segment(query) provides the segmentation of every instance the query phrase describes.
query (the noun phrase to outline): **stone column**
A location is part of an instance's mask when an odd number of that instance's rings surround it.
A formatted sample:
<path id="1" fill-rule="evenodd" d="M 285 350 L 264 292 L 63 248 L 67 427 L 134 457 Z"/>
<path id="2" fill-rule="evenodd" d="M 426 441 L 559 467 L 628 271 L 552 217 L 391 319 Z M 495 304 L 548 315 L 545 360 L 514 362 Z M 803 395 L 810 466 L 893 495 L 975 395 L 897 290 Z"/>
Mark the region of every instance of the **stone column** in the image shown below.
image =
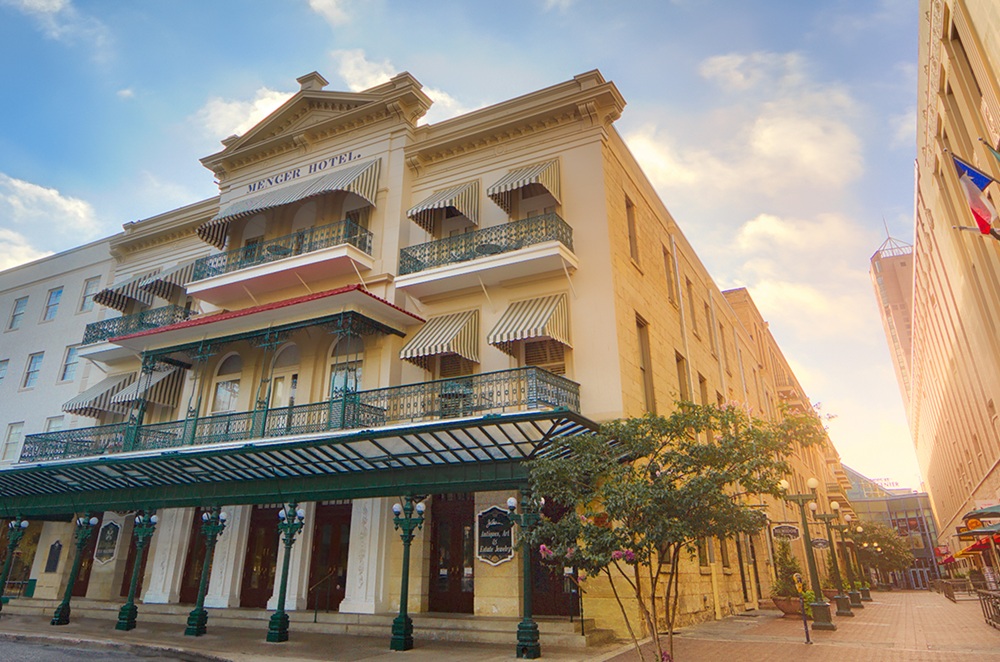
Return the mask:
<path id="1" fill-rule="evenodd" d="M 103 554 L 99 557 L 96 553 L 91 570 L 86 597 L 91 599 L 116 601 L 120 596 L 120 590 L 130 546 L 134 513 L 119 514 L 108 510 L 103 514 L 101 526 L 92 534 L 97 540 L 94 552 L 102 552 L 102 537 L 117 527 L 117 539 L 114 544 L 112 555 L 109 559 Z"/>
<path id="2" fill-rule="evenodd" d="M 37 579 L 34 597 L 44 599 L 62 599 L 75 551 L 74 522 L 43 522 L 34 562 L 30 576 Z M 50 566 L 50 559 L 55 567 Z"/>
<path id="3" fill-rule="evenodd" d="M 285 611 L 301 610 L 306 608 L 311 554 L 315 524 L 316 502 L 309 502 L 298 505 L 306 512 L 305 525 L 295 541 L 291 554 L 285 606 Z M 273 593 L 267 604 L 268 611 L 277 609 L 278 596 L 284 559 L 284 544 L 280 543 L 278 547 L 278 556 L 275 575 Z M 279 520 L 275 516 L 275 531 Z"/>
<path id="4" fill-rule="evenodd" d="M 222 508 L 227 515 L 226 528 L 217 541 L 209 583 L 205 599 L 205 608 L 222 608 L 238 606 L 244 566 L 252 505 L 228 506 Z"/>
<path id="5" fill-rule="evenodd" d="M 179 599 L 180 584 L 185 565 L 190 539 L 194 514 L 194 508 L 166 509 L 158 512 L 159 522 L 154 538 L 156 542 L 149 559 L 149 577 L 142 600 L 145 604 L 158 604 L 177 603 Z"/>
<path id="6" fill-rule="evenodd" d="M 393 530 L 391 505 L 394 501 L 388 497 L 353 500 L 345 596 L 339 607 L 340 613 L 354 613 L 371 614 L 390 610 L 390 589 L 387 569 L 390 550 L 392 545 L 402 546 L 399 537 Z"/>

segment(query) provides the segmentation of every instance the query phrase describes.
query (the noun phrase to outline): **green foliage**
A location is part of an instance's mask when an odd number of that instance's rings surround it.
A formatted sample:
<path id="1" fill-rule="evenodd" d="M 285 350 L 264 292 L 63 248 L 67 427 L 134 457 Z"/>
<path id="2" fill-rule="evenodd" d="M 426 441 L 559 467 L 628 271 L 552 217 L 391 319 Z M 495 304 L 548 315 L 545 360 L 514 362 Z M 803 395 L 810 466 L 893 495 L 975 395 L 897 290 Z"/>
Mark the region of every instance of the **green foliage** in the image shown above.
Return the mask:
<path id="1" fill-rule="evenodd" d="M 676 613 L 677 581 L 675 570 L 683 552 L 693 553 L 699 538 L 724 538 L 760 530 L 766 522 L 765 515 L 747 497 L 763 494 L 779 495 L 778 482 L 789 470 L 784 458 L 796 444 L 818 443 L 826 436 L 816 413 L 796 414 L 788 412 L 780 423 L 753 419 L 739 406 L 700 405 L 682 401 L 670 416 L 650 415 L 607 423 L 595 434 L 561 439 L 529 465 L 532 490 L 577 510 L 557 522 L 543 521 L 533 534 L 533 544 L 544 544 L 553 563 L 575 565 L 590 575 L 605 574 L 618 597 L 617 582 L 637 599 L 646 634 L 659 630 L 656 595 L 660 595 L 659 581 L 666 574 L 666 627 L 671 632 Z M 631 631 L 628 610 L 622 605 L 622 612 Z"/>
<path id="2" fill-rule="evenodd" d="M 772 595 L 779 597 L 798 597 L 799 595 L 794 579 L 795 574 L 801 574 L 801 567 L 797 558 L 792 554 L 790 541 L 782 539 L 775 539 L 774 556 L 776 580 L 772 588 Z"/>
<path id="3" fill-rule="evenodd" d="M 884 524 L 866 521 L 863 525 L 863 532 L 854 534 L 854 538 L 862 564 L 868 567 L 873 567 L 886 572 L 904 570 L 912 565 L 914 557 L 904 537 L 899 536 L 896 530 Z M 881 548 L 882 552 L 877 552 L 875 548 Z"/>

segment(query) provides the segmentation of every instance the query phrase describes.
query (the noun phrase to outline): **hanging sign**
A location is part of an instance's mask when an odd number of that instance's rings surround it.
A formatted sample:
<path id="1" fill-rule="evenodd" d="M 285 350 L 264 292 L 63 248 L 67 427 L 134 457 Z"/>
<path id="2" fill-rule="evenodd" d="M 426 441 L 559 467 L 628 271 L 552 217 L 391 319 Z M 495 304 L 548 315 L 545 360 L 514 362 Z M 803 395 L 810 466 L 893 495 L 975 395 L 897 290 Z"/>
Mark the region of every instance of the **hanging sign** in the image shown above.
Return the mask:
<path id="1" fill-rule="evenodd" d="M 491 565 L 496 566 L 512 559 L 514 554 L 513 545 L 513 529 L 508 510 L 493 506 L 477 514 L 476 525 L 477 558 L 482 561 Z"/>
<path id="2" fill-rule="evenodd" d="M 823 538 L 816 538 L 811 540 L 812 548 L 822 549 L 826 549 L 830 547 L 830 540 Z"/>
<path id="3" fill-rule="evenodd" d="M 787 540 L 797 540 L 800 536 L 800 531 L 798 527 L 790 524 L 783 524 L 772 527 L 772 536 L 775 538 Z"/>

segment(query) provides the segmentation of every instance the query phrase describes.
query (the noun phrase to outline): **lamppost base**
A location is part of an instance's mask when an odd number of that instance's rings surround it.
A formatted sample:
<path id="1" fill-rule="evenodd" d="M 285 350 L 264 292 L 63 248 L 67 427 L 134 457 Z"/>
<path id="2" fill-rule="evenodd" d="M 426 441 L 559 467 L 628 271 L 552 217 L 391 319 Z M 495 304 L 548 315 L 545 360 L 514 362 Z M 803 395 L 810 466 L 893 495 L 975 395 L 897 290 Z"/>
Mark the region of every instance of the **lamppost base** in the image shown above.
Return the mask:
<path id="1" fill-rule="evenodd" d="M 412 635 L 413 629 L 412 621 L 409 616 L 398 615 L 394 620 L 392 626 L 392 637 L 390 643 L 390 650 L 399 651 L 405 651 L 413 648 L 413 639 Z"/>
<path id="2" fill-rule="evenodd" d="M 266 642 L 278 643 L 288 641 L 289 617 L 284 611 L 277 611 L 270 617 L 269 626 L 266 638 Z"/>
<path id="3" fill-rule="evenodd" d="M 857 591 L 850 591 L 848 594 L 849 602 L 852 609 L 863 609 L 864 605 L 862 604 L 862 600 L 861 593 Z"/>
<path id="4" fill-rule="evenodd" d="M 833 631 L 837 629 L 836 625 L 832 623 L 831 613 L 829 604 L 825 602 L 815 602 L 810 604 L 813 616 L 813 621 L 812 630 L 824 630 Z"/>
<path id="5" fill-rule="evenodd" d="M 129 631 L 136 628 L 137 606 L 133 603 L 127 603 L 120 608 L 117 624 L 114 629 L 121 631 Z"/>
<path id="6" fill-rule="evenodd" d="M 866 588 L 862 588 L 860 592 L 861 592 L 861 600 L 867 602 L 871 602 L 873 600 L 870 594 L 870 589 Z"/>
<path id="7" fill-rule="evenodd" d="M 518 624 L 517 639 L 517 646 L 516 657 L 520 659 L 535 659 L 541 657 L 541 649 L 539 641 L 539 630 L 537 625 L 533 620 L 525 619 Z"/>
<path id="8" fill-rule="evenodd" d="M 70 621 L 71 608 L 69 602 L 62 602 L 57 607 L 50 624 L 55 626 L 68 624 Z"/>
<path id="9" fill-rule="evenodd" d="M 191 611 L 187 620 L 187 626 L 184 633 L 187 636 L 201 636 L 207 633 L 207 624 L 208 614 L 203 608 Z"/>
<path id="10" fill-rule="evenodd" d="M 836 615 L 840 617 L 853 617 L 854 615 L 852 611 L 848 596 L 842 594 L 834 597 L 837 606 Z"/>

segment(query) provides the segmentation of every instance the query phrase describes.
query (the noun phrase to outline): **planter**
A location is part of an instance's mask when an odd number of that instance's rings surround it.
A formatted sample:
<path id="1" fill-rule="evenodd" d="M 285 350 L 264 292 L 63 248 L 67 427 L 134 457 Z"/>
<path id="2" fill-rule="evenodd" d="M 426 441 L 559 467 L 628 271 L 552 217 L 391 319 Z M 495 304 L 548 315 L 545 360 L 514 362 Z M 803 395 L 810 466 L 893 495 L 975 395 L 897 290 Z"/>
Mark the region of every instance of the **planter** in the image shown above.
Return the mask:
<path id="1" fill-rule="evenodd" d="M 771 599 L 776 608 L 783 612 L 784 616 L 792 615 L 797 616 L 801 616 L 801 603 L 799 597 L 773 596 Z"/>
<path id="2" fill-rule="evenodd" d="M 832 603 L 837 595 L 839 595 L 839 591 L 837 589 L 829 588 L 823 588 L 822 592 L 827 601 Z"/>

